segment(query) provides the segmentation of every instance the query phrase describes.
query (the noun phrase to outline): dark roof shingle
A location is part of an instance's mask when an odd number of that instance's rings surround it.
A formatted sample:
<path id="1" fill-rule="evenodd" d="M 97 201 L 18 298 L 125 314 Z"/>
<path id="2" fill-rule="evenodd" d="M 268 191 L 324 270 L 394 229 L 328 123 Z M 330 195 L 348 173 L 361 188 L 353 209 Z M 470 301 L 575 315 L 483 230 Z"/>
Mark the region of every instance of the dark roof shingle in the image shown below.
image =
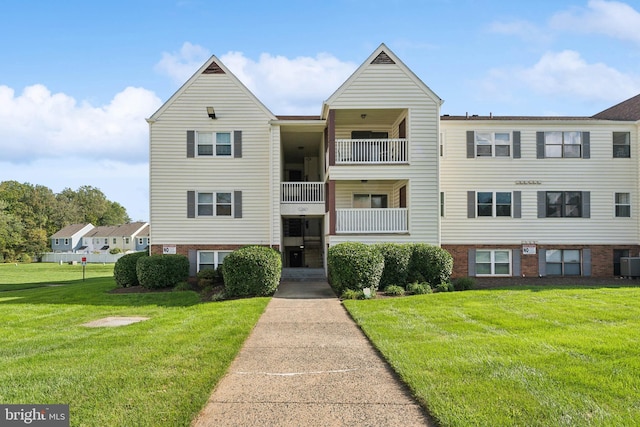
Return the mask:
<path id="1" fill-rule="evenodd" d="M 594 115 L 593 118 L 605 120 L 628 121 L 636 121 L 640 120 L 640 94 L 639 94 Z"/>

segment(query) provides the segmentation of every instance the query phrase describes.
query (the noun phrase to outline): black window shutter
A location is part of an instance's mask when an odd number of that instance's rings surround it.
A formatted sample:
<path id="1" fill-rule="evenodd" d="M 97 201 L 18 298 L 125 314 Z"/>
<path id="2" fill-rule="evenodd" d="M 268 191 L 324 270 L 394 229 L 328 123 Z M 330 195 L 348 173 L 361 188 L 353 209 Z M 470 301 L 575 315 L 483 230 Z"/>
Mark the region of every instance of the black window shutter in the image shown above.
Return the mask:
<path id="1" fill-rule="evenodd" d="M 546 192 L 544 191 L 538 191 L 537 194 L 537 206 L 538 213 L 537 217 L 540 218 L 545 218 L 546 216 Z"/>
<path id="2" fill-rule="evenodd" d="M 189 276 L 194 278 L 197 274 L 197 251 L 193 249 L 189 249 L 188 251 L 189 269 Z"/>
<path id="3" fill-rule="evenodd" d="M 195 202 L 195 191 L 187 191 L 187 218 L 195 218 L 196 205 Z"/>
<path id="4" fill-rule="evenodd" d="M 539 276 L 542 277 L 546 276 L 546 249 L 538 249 L 538 266 Z"/>
<path id="5" fill-rule="evenodd" d="M 544 136 L 544 132 L 536 132 L 536 158 L 541 159 L 545 158 L 544 142 L 545 142 Z"/>
<path id="6" fill-rule="evenodd" d="M 474 158 L 475 156 L 475 132 L 473 131 L 467 131 L 466 145 L 467 151 L 467 158 Z"/>
<path id="7" fill-rule="evenodd" d="M 515 277 L 519 277 L 521 274 L 521 254 L 520 249 L 513 249 L 512 252 L 512 276 Z"/>
<path id="8" fill-rule="evenodd" d="M 590 158 L 590 132 L 582 132 L 582 156 L 585 160 Z"/>
<path id="9" fill-rule="evenodd" d="M 187 158 L 191 158 L 195 157 L 195 131 L 191 130 L 187 132 Z"/>
<path id="10" fill-rule="evenodd" d="M 468 277 L 472 277 L 476 276 L 476 258 L 475 254 L 476 250 L 474 249 L 469 249 L 468 252 Z"/>
<path id="11" fill-rule="evenodd" d="M 514 191 L 513 194 L 513 217 L 516 218 L 521 218 L 521 191 Z"/>
<path id="12" fill-rule="evenodd" d="M 590 192 L 586 191 L 582 191 L 582 217 L 585 218 L 590 218 Z"/>
<path id="13" fill-rule="evenodd" d="M 475 218 L 476 216 L 476 195 L 475 191 L 468 191 L 467 194 L 467 217 L 470 218 Z"/>
<path id="14" fill-rule="evenodd" d="M 234 218 L 242 218 L 242 191 L 234 191 L 233 195 L 234 201 Z"/>
<path id="15" fill-rule="evenodd" d="M 234 158 L 242 158 L 242 131 L 234 131 L 234 136 L 233 134 L 234 142 Z"/>
<path id="16" fill-rule="evenodd" d="M 514 131 L 513 134 L 513 158 L 521 158 L 521 135 L 520 131 Z"/>

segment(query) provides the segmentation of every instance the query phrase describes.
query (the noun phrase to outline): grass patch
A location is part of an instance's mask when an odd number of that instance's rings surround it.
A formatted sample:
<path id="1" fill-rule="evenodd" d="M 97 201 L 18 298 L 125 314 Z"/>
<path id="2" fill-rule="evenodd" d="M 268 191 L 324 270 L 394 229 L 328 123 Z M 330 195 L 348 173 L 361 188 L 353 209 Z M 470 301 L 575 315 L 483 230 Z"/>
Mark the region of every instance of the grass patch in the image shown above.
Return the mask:
<path id="1" fill-rule="evenodd" d="M 214 386 L 222 377 L 267 304 L 268 297 L 201 304 L 199 295 L 191 291 L 135 294 L 108 294 L 116 286 L 112 276 L 113 265 L 87 265 L 87 279 L 82 282 L 82 266 L 48 264 L 0 265 L 0 330 L 0 403 L 65 403 L 70 405 L 71 425 L 187 426 L 204 405 Z M 81 324 L 108 316 L 146 316 L 150 320 L 126 326 L 111 328 L 86 328 Z M 48 284 L 64 284 L 53 287 Z"/>
<path id="2" fill-rule="evenodd" d="M 640 425 L 640 288 L 531 288 L 458 292 L 378 300 L 343 302 L 353 317 L 430 413 L 444 426 L 607 426 Z"/>

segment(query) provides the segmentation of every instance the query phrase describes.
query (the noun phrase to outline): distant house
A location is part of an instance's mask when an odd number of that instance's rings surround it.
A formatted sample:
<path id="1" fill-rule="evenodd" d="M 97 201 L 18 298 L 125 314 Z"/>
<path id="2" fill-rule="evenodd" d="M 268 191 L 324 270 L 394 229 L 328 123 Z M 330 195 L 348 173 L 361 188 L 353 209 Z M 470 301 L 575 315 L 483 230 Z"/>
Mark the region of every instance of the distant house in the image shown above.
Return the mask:
<path id="1" fill-rule="evenodd" d="M 65 227 L 54 234 L 50 237 L 51 241 L 51 247 L 53 252 L 74 252 L 84 250 L 82 237 L 95 227 L 89 223 L 87 224 L 73 224 Z"/>
<path id="2" fill-rule="evenodd" d="M 79 224 L 68 226 L 51 236 L 52 248 L 54 252 L 77 252 L 82 253 L 103 252 L 107 252 L 117 247 L 124 252 L 130 252 L 142 250 L 148 246 L 149 238 L 149 224 L 145 222 L 134 222 L 116 226 L 101 226 L 95 227 L 90 224 Z"/>
<path id="3" fill-rule="evenodd" d="M 148 250 L 149 244 L 149 226 L 148 224 L 143 228 L 136 234 L 135 243 L 135 251 L 143 251 Z"/>

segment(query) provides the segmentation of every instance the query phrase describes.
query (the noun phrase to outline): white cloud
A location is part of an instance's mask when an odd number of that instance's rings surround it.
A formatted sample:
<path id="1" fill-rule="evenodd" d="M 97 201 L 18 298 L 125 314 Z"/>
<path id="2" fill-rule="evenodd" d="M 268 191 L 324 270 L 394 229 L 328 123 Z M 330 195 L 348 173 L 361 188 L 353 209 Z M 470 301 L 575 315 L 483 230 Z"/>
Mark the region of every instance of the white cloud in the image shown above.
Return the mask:
<path id="1" fill-rule="evenodd" d="M 571 10 L 558 13 L 551 18 L 550 23 L 551 27 L 558 30 L 577 32 L 602 34 L 622 40 L 627 40 L 640 44 L 640 13 L 628 4 L 616 1 L 596 0 L 590 0 L 586 8 L 572 8 Z"/>
<path id="2" fill-rule="evenodd" d="M 354 63 L 341 61 L 332 55 L 325 53 L 320 53 L 313 57 L 304 56 L 293 58 L 263 52 L 257 61 L 247 57 L 241 52 L 231 51 L 219 57 L 222 63 L 268 107 L 274 114 L 318 114 L 323 101 L 331 95 L 358 66 Z M 169 76 L 179 85 L 183 84 L 209 57 L 208 51 L 203 47 L 186 42 L 178 53 L 163 53 L 162 57 L 155 69 Z"/>
<path id="3" fill-rule="evenodd" d="M 163 51 L 162 58 L 155 66 L 156 71 L 169 76 L 177 85 L 181 85 L 188 80 L 211 55 L 207 49 L 201 46 L 193 44 L 189 42 L 185 42 L 182 46 L 179 52 L 168 53 Z"/>
<path id="4" fill-rule="evenodd" d="M 640 92 L 640 75 L 633 75 L 625 74 L 603 63 L 589 63 L 583 59 L 579 53 L 571 50 L 567 50 L 560 52 L 547 52 L 533 66 L 526 68 L 495 68 L 490 71 L 488 76 L 481 84 L 482 89 L 486 92 L 503 99 L 514 98 L 511 94 L 516 93 L 516 97 L 522 97 L 524 91 L 549 98 L 564 98 L 568 100 L 580 99 L 590 101 L 617 102 Z"/>
<path id="5" fill-rule="evenodd" d="M 74 155 L 94 159 L 100 158 L 120 160 L 126 162 L 138 162 L 146 159 L 148 148 L 148 127 L 144 119 L 152 114 L 161 104 L 160 99 L 151 91 L 141 88 L 128 87 L 114 97 L 108 105 L 95 107 L 85 102 L 79 103 L 72 97 L 63 93 L 51 93 L 44 85 L 36 84 L 25 88 L 18 96 L 13 89 L 6 86 L 0 86 L 0 150 L 3 160 L 18 162 L 29 162 L 39 158 L 62 158 Z"/>

